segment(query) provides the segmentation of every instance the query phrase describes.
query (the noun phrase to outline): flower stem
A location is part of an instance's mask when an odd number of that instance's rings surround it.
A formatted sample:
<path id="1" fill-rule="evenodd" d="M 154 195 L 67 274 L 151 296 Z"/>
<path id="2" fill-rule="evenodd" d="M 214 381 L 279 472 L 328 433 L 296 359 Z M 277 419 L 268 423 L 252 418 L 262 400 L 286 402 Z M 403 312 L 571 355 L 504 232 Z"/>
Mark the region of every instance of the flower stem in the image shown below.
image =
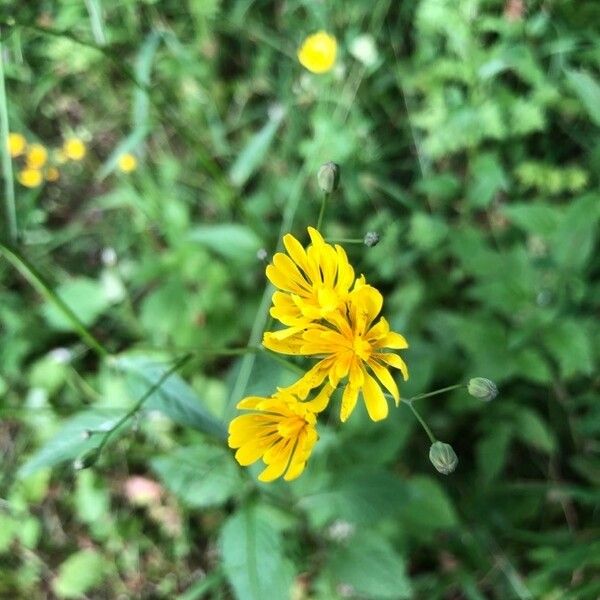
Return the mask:
<path id="1" fill-rule="evenodd" d="M 320 232 L 325 213 L 328 200 L 330 196 L 330 193 L 326 192 L 325 192 L 322 199 L 321 206 L 318 218 L 317 223 L 316 229 Z"/>
<path id="2" fill-rule="evenodd" d="M 411 401 L 407 401 L 403 401 L 407 404 L 419 422 L 427 434 L 432 444 L 437 441 L 431 430 L 428 426 L 425 421 L 419 413 L 414 407 Z"/>
<path id="3" fill-rule="evenodd" d="M 106 358 L 110 353 L 94 335 L 90 331 L 74 312 L 52 288 L 49 283 L 37 268 L 33 265 L 13 247 L 0 242 L 0 253 L 4 255 L 7 259 L 29 282 L 35 288 L 61 311 L 85 343 L 102 358 Z"/>
<path id="4" fill-rule="evenodd" d="M 431 392 L 419 394 L 402 401 L 409 403 L 414 402 L 412 401 L 418 400 L 437 395 L 456 389 L 467 386 L 464 384 L 457 384 L 443 388 L 438 389 Z"/>
<path id="5" fill-rule="evenodd" d="M 103 432 L 104 436 L 95 452 L 96 459 L 98 458 L 102 450 L 116 430 L 135 415 L 152 394 L 160 388 L 164 382 L 187 363 L 192 358 L 192 354 L 189 353 L 176 360 L 172 366 L 142 395 L 132 408 L 107 431 Z M 98 433 L 97 431 L 91 430 L 90 434 Z"/>
<path id="6" fill-rule="evenodd" d="M 11 157 L 8 151 L 8 146 L 9 126 L 4 71 L 4 50 L 0 40 L 0 143 L 2 147 L 2 173 L 4 181 L 5 192 L 4 196 L 4 210 L 6 222 L 6 231 L 5 238 L 11 243 L 16 243 L 18 235 L 14 188 L 14 182 Z"/>
<path id="7" fill-rule="evenodd" d="M 332 239 L 327 239 L 328 244 L 329 243 L 335 243 L 356 244 L 364 244 L 364 239 L 344 238 L 334 238 Z"/>

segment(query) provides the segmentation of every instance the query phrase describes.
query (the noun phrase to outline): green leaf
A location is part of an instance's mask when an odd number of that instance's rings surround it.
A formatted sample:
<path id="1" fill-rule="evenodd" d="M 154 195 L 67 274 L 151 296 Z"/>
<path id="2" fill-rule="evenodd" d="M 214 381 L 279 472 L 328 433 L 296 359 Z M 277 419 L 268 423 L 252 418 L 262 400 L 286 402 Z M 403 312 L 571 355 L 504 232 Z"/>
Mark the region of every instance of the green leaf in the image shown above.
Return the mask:
<path id="1" fill-rule="evenodd" d="M 472 172 L 472 181 L 468 189 L 467 196 L 470 205 L 479 208 L 486 207 L 493 199 L 496 194 L 499 190 L 506 190 L 508 186 L 508 181 L 502 165 L 497 156 L 491 153 L 483 153 L 476 156 L 470 168 Z"/>
<path id="2" fill-rule="evenodd" d="M 328 565 L 328 570 L 336 585 L 340 586 L 344 585 L 351 586 L 354 596 L 382 599 L 401 599 L 411 597 L 412 593 L 410 582 L 407 576 L 404 560 L 385 539 L 378 534 L 366 531 L 355 534 L 348 542 L 347 546 L 334 550 Z"/>
<path id="3" fill-rule="evenodd" d="M 33 455 L 18 471 L 18 477 L 24 478 L 43 468 L 52 467 L 62 462 L 73 460 L 85 454 L 98 447 L 103 437 L 101 434 L 85 437 L 86 430 L 93 430 L 106 431 L 113 427 L 123 415 L 123 411 L 106 409 L 104 410 L 91 410 L 82 412 L 66 420 L 60 430 Z"/>
<path id="4" fill-rule="evenodd" d="M 235 259 L 248 262 L 256 261 L 257 251 L 261 248 L 262 243 L 259 237 L 248 227 L 240 224 L 232 223 L 222 223 L 220 224 L 203 225 L 192 228 L 188 235 L 188 240 L 202 245 L 227 259 Z"/>
<path id="5" fill-rule="evenodd" d="M 251 505 L 243 507 L 226 521 L 221 531 L 219 542 L 224 570 L 239 600 L 264 600 L 268 598 L 289 598 L 293 577 L 293 568 L 283 555 L 281 533 L 275 528 L 268 513 L 260 507 Z"/>
<path id="6" fill-rule="evenodd" d="M 257 169 L 261 166 L 265 159 L 269 148 L 282 121 L 285 114 L 284 108 L 278 107 L 274 107 L 270 112 L 269 120 L 263 126 L 249 141 L 243 149 L 230 169 L 229 174 L 230 179 L 233 184 L 238 187 L 242 187 Z"/>
<path id="7" fill-rule="evenodd" d="M 82 323 L 87 326 L 91 325 L 110 304 L 100 283 L 94 280 L 82 277 L 73 278 L 58 286 L 55 291 L 58 295 L 73 311 Z M 60 331 L 75 331 L 72 323 L 64 315 L 53 303 L 47 302 L 43 307 L 42 312 L 49 325 Z"/>
<path id="8" fill-rule="evenodd" d="M 52 584 L 54 592 L 61 598 L 79 598 L 89 590 L 100 583 L 103 579 L 107 570 L 107 562 L 100 554 L 93 550 L 83 550 L 71 555 L 60 566 L 58 575 Z"/>
<path id="9" fill-rule="evenodd" d="M 559 223 L 561 218 L 561 211 L 555 207 L 540 203 L 520 203 L 504 206 L 503 211 L 507 218 L 511 221 L 518 227 L 529 233 L 545 236 L 551 235 L 555 230 Z"/>
<path id="10" fill-rule="evenodd" d="M 590 118 L 596 125 L 600 126 L 600 84 L 585 70 L 576 71 L 572 70 L 566 70 L 567 78 L 572 88 L 579 98 L 587 112 Z"/>
<path id="11" fill-rule="evenodd" d="M 110 499 L 109 493 L 103 483 L 93 470 L 89 469 L 78 471 L 76 479 L 76 488 L 74 496 L 76 511 L 80 520 L 85 523 L 94 523 L 109 513 Z"/>
<path id="12" fill-rule="evenodd" d="M 517 415 L 517 422 L 515 428 L 515 435 L 526 444 L 550 454 L 556 449 L 556 443 L 554 435 L 544 420 L 536 413 L 522 406 Z"/>
<path id="13" fill-rule="evenodd" d="M 158 410 L 180 425 L 193 428 L 219 439 L 225 439 L 227 434 L 226 426 L 209 412 L 195 392 L 179 375 L 173 373 L 162 384 L 159 389 L 152 393 L 145 403 L 144 408 L 148 410 Z M 168 370 L 169 365 L 145 355 L 135 354 L 123 354 L 114 358 L 113 366 L 118 370 L 128 375 L 127 382 L 134 397 L 140 397 L 161 379 Z"/>
<path id="14" fill-rule="evenodd" d="M 512 428 L 510 424 L 504 423 L 499 423 L 494 426 L 494 429 L 490 431 L 481 439 L 476 448 L 476 453 L 478 468 L 482 478 L 485 482 L 489 483 L 498 476 L 504 467 L 508 456 L 508 450 L 512 434 Z"/>
<path id="15" fill-rule="evenodd" d="M 423 250 L 431 250 L 440 244 L 448 234 L 448 226 L 440 218 L 429 216 L 428 214 L 416 212 L 412 215 L 410 223 L 410 238 L 415 246 Z"/>
<path id="16" fill-rule="evenodd" d="M 558 362 L 561 375 L 565 380 L 577 375 L 591 375 L 594 369 L 594 356 L 592 342 L 585 322 L 572 319 L 561 319 L 556 322 L 543 334 L 542 338 L 544 345 L 548 351 Z"/>
<path id="17" fill-rule="evenodd" d="M 409 501 L 402 507 L 401 514 L 404 525 L 417 536 L 424 537 L 430 536 L 435 530 L 452 528 L 458 525 L 458 519 L 452 502 L 441 485 L 431 477 L 423 476 L 417 476 L 408 481 Z"/>
<path id="18" fill-rule="evenodd" d="M 196 445 L 187 447 L 179 448 L 167 455 L 155 458 L 151 462 L 152 468 L 169 490 L 175 494 L 186 506 L 193 508 L 221 505 L 233 496 L 242 484 L 241 477 L 231 452 L 219 447 L 204 445 Z"/>
<path id="19" fill-rule="evenodd" d="M 132 119 L 133 130 L 147 130 L 149 126 L 149 117 L 150 99 L 147 90 L 144 88 L 150 84 L 150 77 L 154 58 L 162 37 L 160 32 L 153 30 L 146 37 L 140 49 L 136 59 L 135 70 L 136 78 L 140 85 L 135 88 L 134 97 Z"/>

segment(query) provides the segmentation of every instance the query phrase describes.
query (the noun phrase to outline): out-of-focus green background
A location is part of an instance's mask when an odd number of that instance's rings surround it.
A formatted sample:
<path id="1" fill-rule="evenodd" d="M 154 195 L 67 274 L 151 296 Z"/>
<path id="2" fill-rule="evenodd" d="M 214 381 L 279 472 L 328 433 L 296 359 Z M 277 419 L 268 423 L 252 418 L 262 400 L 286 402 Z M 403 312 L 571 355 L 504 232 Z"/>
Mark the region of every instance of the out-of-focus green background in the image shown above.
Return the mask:
<path id="1" fill-rule="evenodd" d="M 592 599 L 600 597 L 598 356 L 600 292 L 597 228 L 600 211 L 600 4 L 596 1 L 460 0 L 378 1 L 42 0 L 1 4 L 0 35 L 5 91 L 0 101 L 14 131 L 53 150 L 73 134 L 88 145 L 84 160 L 59 165 L 60 180 L 30 189 L 18 184 L 19 159 L 4 160 L 3 205 L 14 182 L 19 234 L 16 259 L 5 247 L 0 263 L 0 598 L 338 599 Z M 385 294 L 384 314 L 409 341 L 410 381 L 401 387 L 404 397 L 485 375 L 499 384 L 500 396 L 486 404 L 462 390 L 420 401 L 419 408 L 438 437 L 452 444 L 461 461 L 454 475 L 440 476 L 428 461 L 428 440 L 405 405 L 393 410 L 386 422 L 370 423 L 362 407 L 340 427 L 336 400 L 319 429 L 321 439 L 304 475 L 294 483 L 255 484 L 256 471 L 241 470 L 218 438 L 243 394 L 268 393 L 295 375 L 262 351 L 235 357 L 222 350 L 255 343 L 266 321 L 264 264 L 256 252 L 274 253 L 282 233 L 290 231 L 306 243 L 306 225 L 315 224 L 321 200 L 315 177 L 319 165 L 330 159 L 342 165 L 342 183 L 325 217 L 324 234 L 330 238 L 361 238 L 369 229 L 382 235 L 378 247 L 346 246 L 352 263 Z M 323 28 L 338 37 L 337 67 L 327 75 L 312 75 L 297 62 L 296 49 L 306 36 Z M 149 397 L 140 413 L 115 432 L 97 458 L 92 451 L 103 437 L 85 430 L 111 428 L 187 350 L 193 358 Z M 92 351 L 41 284 L 42 280 L 69 305 L 111 356 Z M 139 168 L 125 175 L 115 166 L 123 151 L 137 155 Z M 23 258 L 40 272 L 37 281 Z"/>

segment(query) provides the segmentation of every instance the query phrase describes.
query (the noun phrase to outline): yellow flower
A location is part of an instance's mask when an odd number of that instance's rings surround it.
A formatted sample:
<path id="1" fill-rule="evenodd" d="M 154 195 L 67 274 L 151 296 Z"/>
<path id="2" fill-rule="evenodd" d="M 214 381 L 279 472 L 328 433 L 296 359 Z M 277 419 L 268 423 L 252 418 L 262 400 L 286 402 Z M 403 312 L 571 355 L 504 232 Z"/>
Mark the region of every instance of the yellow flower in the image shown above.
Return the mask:
<path id="1" fill-rule="evenodd" d="M 137 159 L 133 154 L 129 153 L 125 153 L 120 156 L 118 160 L 118 167 L 122 172 L 127 173 L 134 171 L 137 167 Z"/>
<path id="2" fill-rule="evenodd" d="M 44 166 L 47 160 L 48 153 L 46 149 L 43 145 L 36 143 L 30 145 L 27 152 L 26 159 L 27 168 L 32 170 L 39 169 Z"/>
<path id="3" fill-rule="evenodd" d="M 310 324 L 305 330 L 285 336 L 270 332 L 264 333 L 263 346 L 280 353 L 323 357 L 297 382 L 286 390 L 302 398 L 328 378 L 328 385 L 334 388 L 347 377 L 347 383 L 343 393 L 340 420 L 346 421 L 354 409 L 358 398 L 358 393 L 362 394 L 369 416 L 374 422 L 383 419 L 388 415 L 388 405 L 381 387 L 385 387 L 398 405 L 400 397 L 397 386 L 388 367 L 399 368 L 405 381 L 408 377 L 407 365 L 397 354 L 383 351 L 389 349 L 406 349 L 408 345 L 404 337 L 391 331 L 385 318 L 381 317 L 377 323 L 372 325 L 382 308 L 383 298 L 379 291 L 365 283 L 361 276 L 350 294 L 344 310 L 330 313 L 324 322 Z"/>
<path id="4" fill-rule="evenodd" d="M 7 145 L 9 152 L 10 156 L 14 158 L 20 156 L 25 152 L 26 146 L 26 139 L 22 134 L 18 133 L 9 133 Z"/>
<path id="5" fill-rule="evenodd" d="M 31 168 L 25 168 L 18 173 L 17 178 L 20 183 L 25 187 L 32 188 L 38 187 L 42 182 L 42 173 L 40 170 Z"/>
<path id="6" fill-rule="evenodd" d="M 297 54 L 298 60 L 305 68 L 314 73 L 319 74 L 325 73 L 331 70 L 336 60 L 337 48 L 337 42 L 335 37 L 324 31 L 320 31 L 307 37 L 302 44 Z"/>
<path id="7" fill-rule="evenodd" d="M 311 402 L 300 402 L 295 396 L 281 389 L 269 398 L 257 397 L 246 397 L 236 407 L 253 412 L 233 418 L 229 426 L 228 446 L 237 450 L 235 456 L 240 465 L 247 466 L 262 458 L 266 467 L 257 478 L 261 481 L 270 482 L 282 476 L 287 481 L 297 478 L 303 471 L 318 437 L 316 429 L 316 413 L 324 409 L 333 390 L 327 386 Z"/>
<path id="8" fill-rule="evenodd" d="M 60 174 L 58 169 L 55 167 L 52 166 L 48 167 L 45 173 L 45 177 L 48 182 L 56 182 L 60 178 Z"/>
<path id="9" fill-rule="evenodd" d="M 69 138 L 64 142 L 62 150 L 65 156 L 69 159 L 75 161 L 79 161 L 83 159 L 86 153 L 86 147 L 84 143 L 81 139 L 73 137 L 74 138 Z"/>
<path id="10" fill-rule="evenodd" d="M 343 305 L 354 282 L 354 272 L 342 247 L 337 245 L 334 247 L 326 243 L 316 229 L 309 227 L 308 231 L 312 244 L 306 251 L 297 239 L 290 234 L 284 235 L 283 242 L 288 254 L 276 253 L 271 264 L 266 267 L 266 275 L 273 285 L 280 290 L 273 293 L 273 305 L 270 311 L 270 315 L 291 328 L 278 335 L 287 336 L 302 330 L 309 322 L 323 318 Z"/>

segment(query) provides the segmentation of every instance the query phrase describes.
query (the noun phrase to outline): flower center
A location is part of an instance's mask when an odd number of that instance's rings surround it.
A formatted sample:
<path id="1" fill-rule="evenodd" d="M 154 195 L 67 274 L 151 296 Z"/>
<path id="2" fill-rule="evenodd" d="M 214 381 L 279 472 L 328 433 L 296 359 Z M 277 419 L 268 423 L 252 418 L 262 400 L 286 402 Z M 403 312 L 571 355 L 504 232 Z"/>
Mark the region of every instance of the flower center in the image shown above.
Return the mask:
<path id="1" fill-rule="evenodd" d="M 356 336 L 353 341 L 353 350 L 356 356 L 364 361 L 366 361 L 370 358 L 372 350 L 371 344 L 367 341 L 366 341 L 360 336 Z"/>
<path id="2" fill-rule="evenodd" d="M 305 427 L 307 423 L 303 418 L 299 417 L 292 417 L 280 422 L 277 427 L 277 430 L 281 437 L 286 439 L 299 437 L 298 436 L 301 430 Z"/>

